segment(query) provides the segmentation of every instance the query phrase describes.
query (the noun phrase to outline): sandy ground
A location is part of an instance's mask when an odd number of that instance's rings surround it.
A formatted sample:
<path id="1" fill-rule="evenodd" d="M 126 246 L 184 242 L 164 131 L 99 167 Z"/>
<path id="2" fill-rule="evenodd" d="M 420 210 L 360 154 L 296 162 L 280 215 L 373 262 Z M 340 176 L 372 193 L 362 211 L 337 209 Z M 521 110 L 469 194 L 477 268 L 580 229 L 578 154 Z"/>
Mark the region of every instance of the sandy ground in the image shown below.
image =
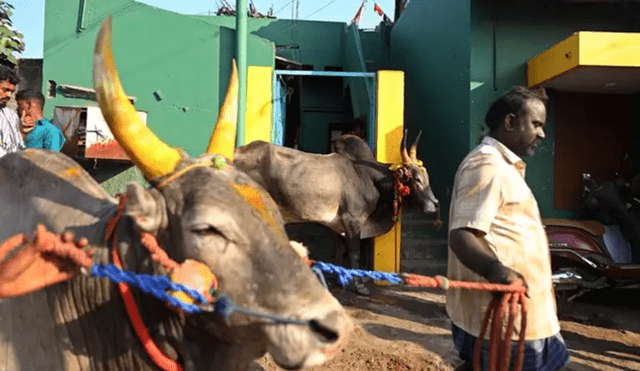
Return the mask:
<path id="1" fill-rule="evenodd" d="M 322 366 L 314 368 L 313 371 L 359 371 L 372 370 L 395 371 L 449 371 L 461 364 L 451 340 L 450 324 L 444 308 L 444 295 L 437 290 L 405 288 L 390 286 L 375 286 L 370 297 L 358 296 L 339 288 L 332 289 L 333 293 L 347 309 L 354 321 L 354 327 L 344 348 L 334 359 Z M 562 333 L 570 350 L 572 363 L 566 371 L 623 371 L 640 370 L 640 289 L 614 292 L 599 292 L 579 299 L 572 304 L 560 308 Z M 276 371 L 282 370 L 266 355 L 254 366 L 255 370 Z"/>

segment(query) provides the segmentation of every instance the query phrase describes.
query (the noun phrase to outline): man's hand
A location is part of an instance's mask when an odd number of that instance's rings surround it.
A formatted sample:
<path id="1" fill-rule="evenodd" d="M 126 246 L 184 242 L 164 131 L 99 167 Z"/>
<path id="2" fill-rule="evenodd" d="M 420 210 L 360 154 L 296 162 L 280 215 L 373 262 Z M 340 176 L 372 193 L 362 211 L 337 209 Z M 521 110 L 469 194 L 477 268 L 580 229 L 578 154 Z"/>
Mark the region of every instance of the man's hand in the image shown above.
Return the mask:
<path id="1" fill-rule="evenodd" d="M 73 235 L 68 233 L 61 236 L 52 234 L 42 226 L 38 226 L 37 237 L 31 241 L 25 235 L 16 235 L 4 242 L 0 247 L 0 298 L 20 296 L 69 279 L 75 276 L 80 268 L 76 263 L 66 258 L 70 255 L 76 255 L 85 264 L 91 264 L 90 253 L 82 250 L 88 243 L 87 239 L 82 239 L 76 243 L 73 242 Z M 74 252 L 61 256 L 52 254 L 53 249 L 59 249 L 65 245 L 72 248 L 67 251 Z M 9 253 L 20 246 L 27 245 L 12 256 L 5 258 Z M 48 246 L 41 243 L 46 235 Z"/>
<path id="2" fill-rule="evenodd" d="M 450 244 L 451 248 L 461 262 L 467 267 L 478 274 L 484 277 L 491 283 L 510 284 L 519 279 L 527 288 L 527 284 L 521 274 L 503 265 L 492 252 L 485 248 L 481 240 L 481 233 L 471 229 L 454 229 L 450 234 Z"/>
<path id="3" fill-rule="evenodd" d="M 33 117 L 29 114 L 28 115 L 26 110 L 21 110 L 20 119 L 20 130 L 22 134 L 26 134 L 30 132 L 34 129 L 35 125 L 35 121 Z"/>
<path id="4" fill-rule="evenodd" d="M 489 268 L 485 277 L 488 281 L 492 283 L 505 284 L 510 284 L 517 280 L 521 280 L 524 286 L 527 287 L 527 284 L 523 276 L 519 273 L 505 266 L 499 261 L 495 260 L 493 264 Z"/>

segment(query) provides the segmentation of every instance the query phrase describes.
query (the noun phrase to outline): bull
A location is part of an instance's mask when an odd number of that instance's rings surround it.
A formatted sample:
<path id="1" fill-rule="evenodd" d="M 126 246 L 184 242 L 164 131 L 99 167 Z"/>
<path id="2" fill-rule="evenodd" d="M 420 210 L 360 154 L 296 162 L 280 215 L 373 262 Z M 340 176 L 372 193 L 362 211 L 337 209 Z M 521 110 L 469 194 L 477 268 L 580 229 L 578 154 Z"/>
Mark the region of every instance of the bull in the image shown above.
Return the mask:
<path id="1" fill-rule="evenodd" d="M 109 17 L 99 31 L 94 54 L 94 85 L 99 106 L 116 139 L 152 186 L 148 190 L 135 183 L 127 186 L 124 214 L 116 229 L 117 240 L 114 244 L 126 270 L 151 274 L 165 274 L 163 267 L 152 261 L 140 241 L 142 232 L 153 234 L 170 257 L 179 262 L 189 259 L 202 262 L 216 275 L 219 285 L 216 295 L 225 295 L 239 306 L 262 313 L 302 320 L 313 320 L 314 326 L 274 323 L 236 313 L 226 318 L 207 312 L 188 314 L 169 308 L 165 303 L 134 290 L 134 299 L 140 309 L 142 320 L 157 348 L 170 362 L 174 361 L 187 370 L 244 370 L 250 362 L 269 351 L 278 365 L 289 370 L 321 364 L 335 354 L 349 327 L 349 319 L 341 305 L 319 282 L 290 246 L 276 205 L 260 186 L 217 155 L 207 154 L 194 158 L 164 143 L 138 119 L 119 82 L 111 51 L 111 21 Z M 147 354 L 129 321 L 116 285 L 105 279 L 79 275 L 68 281 L 22 297 L 0 301 L 0 370 L 157 370 L 156 356 Z M 105 232 L 110 218 L 117 213 L 118 203 L 74 161 L 62 154 L 43 150 L 27 150 L 0 158 L 0 242 L 12 234 L 33 232 L 37 224 L 43 224 L 52 232 L 72 231 L 76 236 L 85 236 L 94 248 L 94 262 L 111 262 Z M 219 143 L 221 152 L 234 147 L 232 143 Z M 218 139 L 229 135 L 218 131 Z M 217 149 L 213 141 L 208 149 Z"/>
<path id="2" fill-rule="evenodd" d="M 246 173 L 269 192 L 280 209 L 287 223 L 310 222 L 320 223 L 345 236 L 349 261 L 343 262 L 343 250 L 335 249 L 336 260 L 353 268 L 360 268 L 360 239 L 383 235 L 393 227 L 401 205 L 416 207 L 429 215 L 439 211 L 439 203 L 431 190 L 428 173 L 416 156 L 419 134 L 407 153 L 405 134 L 401 143 L 402 163 L 392 165 L 377 162 L 369 148 L 363 140 L 353 135 L 345 135 L 333 143 L 335 153 L 324 155 L 308 153 L 260 141 L 255 141 L 236 149 L 234 160 L 235 166 Z M 354 281 L 355 287 L 360 294 L 368 294 L 368 289 L 359 281 Z M 402 197 L 402 191 L 409 193 Z"/>

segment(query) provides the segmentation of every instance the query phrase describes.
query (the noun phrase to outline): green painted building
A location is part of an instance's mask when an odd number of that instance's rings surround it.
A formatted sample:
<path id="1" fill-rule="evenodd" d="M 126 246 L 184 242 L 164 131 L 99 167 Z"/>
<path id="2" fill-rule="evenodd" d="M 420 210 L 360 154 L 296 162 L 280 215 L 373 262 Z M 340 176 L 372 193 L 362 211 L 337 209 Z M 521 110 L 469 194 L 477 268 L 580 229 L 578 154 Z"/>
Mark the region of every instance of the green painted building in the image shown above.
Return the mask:
<path id="1" fill-rule="evenodd" d="M 445 222 L 454 175 L 461 160 L 479 141 L 485 112 L 491 101 L 514 85 L 527 85 L 526 61 L 579 30 L 640 32 L 640 4 L 632 2 L 498 0 L 412 0 L 394 25 L 381 24 L 377 31 L 361 31 L 342 23 L 248 18 L 248 65 L 327 71 L 371 72 L 381 69 L 399 69 L 405 71 L 405 124 L 412 139 L 420 129 L 423 133 L 418 153 L 428 167 L 436 196 L 441 200 Z M 127 94 L 135 97 L 135 108 L 148 112 L 148 124 L 161 139 L 196 156 L 204 151 L 225 92 L 235 47 L 235 18 L 230 16 L 195 16 L 178 14 L 128 0 L 97 2 L 86 0 L 50 0 L 46 2 L 43 72 L 44 90 L 51 82 L 91 88 L 92 51 L 98 27 L 108 14 L 113 15 L 113 49 L 118 71 Z M 339 77 L 297 77 L 287 79 L 287 144 L 310 152 L 327 153 L 332 130 L 347 130 L 355 118 L 371 119 L 369 90 L 371 82 Z M 527 179 L 538 199 L 543 217 L 572 217 L 574 208 L 558 199 L 553 190 L 563 183 L 562 174 L 555 170 L 559 160 L 555 155 L 558 142 L 556 132 L 559 124 L 565 132 L 580 131 L 580 122 L 560 119 L 568 114 L 556 112 L 556 102 L 579 101 L 581 97 L 549 90 L 551 98 L 547 127 L 547 140 L 536 156 L 528 160 Z M 406 213 L 403 231 L 403 269 L 442 273 L 445 250 L 446 227 L 437 232 L 420 214 Z M 88 166 L 110 192 L 121 191 L 128 181 L 143 179 L 133 168 L 98 161 Z M 92 105 L 96 102 L 57 95 L 47 100 L 45 115 L 51 116 L 54 106 Z M 591 104 L 588 108 L 604 125 L 608 104 Z M 589 147 L 608 152 L 622 151 L 609 141 L 606 145 L 583 143 Z M 610 95 L 591 95 L 585 98 L 589 102 L 621 101 Z M 626 105 L 637 107 L 639 99 L 637 94 L 622 98 Z M 628 115 L 627 121 L 637 121 L 639 115 L 634 111 Z"/>

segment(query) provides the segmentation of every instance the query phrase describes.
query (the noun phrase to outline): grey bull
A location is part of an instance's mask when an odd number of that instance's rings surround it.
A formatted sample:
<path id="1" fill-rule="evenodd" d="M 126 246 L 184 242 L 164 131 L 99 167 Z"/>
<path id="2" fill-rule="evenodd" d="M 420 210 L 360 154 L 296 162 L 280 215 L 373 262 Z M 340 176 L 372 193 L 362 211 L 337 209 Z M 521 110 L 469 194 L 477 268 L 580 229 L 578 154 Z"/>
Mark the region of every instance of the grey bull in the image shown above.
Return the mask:
<path id="1" fill-rule="evenodd" d="M 437 213 L 440 204 L 432 192 L 427 172 L 416 157 L 418 137 L 408 154 L 404 138 L 401 147 L 402 163 L 391 169 L 389 164 L 377 162 L 365 142 L 353 135 L 345 135 L 333 143 L 338 153 L 325 155 L 313 154 L 260 141 L 256 141 L 236 149 L 234 163 L 237 168 L 244 171 L 270 193 L 288 223 L 303 222 L 314 222 L 322 224 L 345 235 L 350 267 L 358 268 L 360 259 L 360 239 L 382 235 L 392 228 L 395 222 L 394 202 L 399 203 L 397 186 L 408 187 L 409 193 L 401 201 L 408 206 L 416 207 L 429 214 Z M 342 260 L 343 253 L 337 250 L 336 259 Z M 367 291 L 360 285 L 358 291 Z"/>
<path id="2" fill-rule="evenodd" d="M 271 323 L 236 313 L 225 320 L 212 313 L 185 314 L 169 308 L 163 303 L 134 289 L 134 297 L 151 337 L 165 355 L 183 365 L 185 370 L 244 370 L 248 363 L 268 351 L 283 368 L 294 369 L 321 364 L 337 351 L 349 326 L 348 316 L 334 297 L 320 285 L 311 271 L 289 245 L 277 208 L 266 192 L 244 174 L 218 160 L 216 166 L 210 166 L 215 155 L 207 154 L 195 159 L 163 143 L 139 120 L 121 88 L 112 59 L 110 43 L 110 20 L 103 25 L 98 36 L 94 60 L 94 84 L 103 114 L 116 138 L 153 187 L 146 189 L 134 183 L 127 187 L 124 217 L 117 227 L 117 248 L 126 270 L 151 274 L 164 273 L 164 269 L 152 261 L 140 242 L 140 232 L 153 233 L 169 256 L 179 262 L 190 259 L 205 263 L 217 277 L 219 284 L 218 294 L 227 296 L 239 306 L 265 313 L 316 322 L 316 327 Z M 0 370 L 159 370 L 145 352 L 128 319 L 116 285 L 108 280 L 81 275 L 71 280 L 22 297 L 0 301 Z M 32 233 L 39 222 L 55 233 L 69 231 L 88 238 L 95 250 L 94 261 L 106 263 L 110 261 L 105 234 L 106 225 L 117 209 L 117 202 L 74 161 L 62 154 L 41 150 L 27 150 L 0 158 L 0 241 L 15 233 Z"/>

